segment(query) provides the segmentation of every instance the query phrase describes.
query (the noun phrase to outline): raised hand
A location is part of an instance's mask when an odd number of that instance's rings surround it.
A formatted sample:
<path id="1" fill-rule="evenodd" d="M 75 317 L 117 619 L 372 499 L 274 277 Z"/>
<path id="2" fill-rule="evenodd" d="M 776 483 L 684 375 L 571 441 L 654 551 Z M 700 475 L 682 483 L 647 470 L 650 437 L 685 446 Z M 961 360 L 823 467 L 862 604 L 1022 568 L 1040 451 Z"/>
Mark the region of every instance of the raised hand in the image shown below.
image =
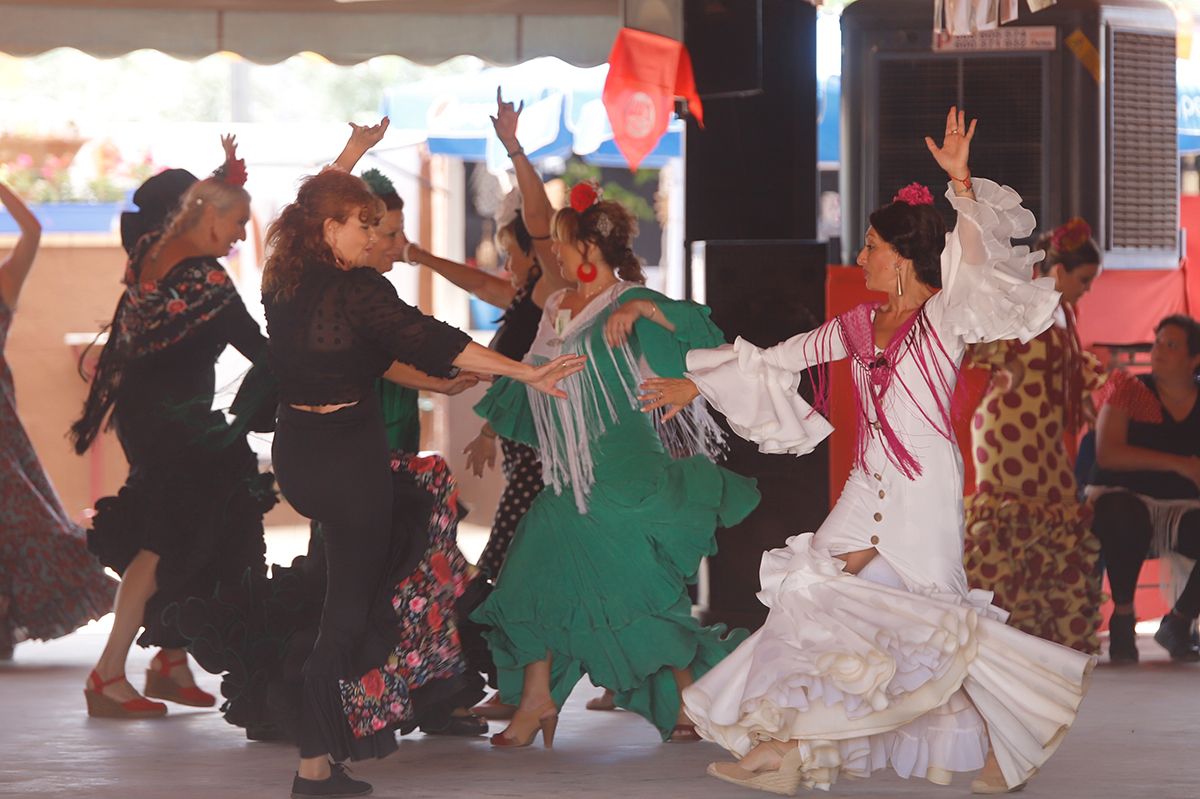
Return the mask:
<path id="1" fill-rule="evenodd" d="M 517 136 L 517 129 L 520 115 L 524 105 L 523 99 L 519 106 L 514 107 L 514 103 L 503 101 L 501 87 L 497 87 L 497 111 L 495 116 L 490 117 L 497 135 L 507 151 L 511 152 L 520 146 Z"/>
<path id="2" fill-rule="evenodd" d="M 222 147 L 225 154 L 225 162 L 229 163 L 237 160 L 237 147 L 236 136 L 233 134 L 225 134 L 220 137 Z"/>
<path id="3" fill-rule="evenodd" d="M 370 126 L 358 125 L 352 122 L 348 123 L 352 129 L 349 139 L 342 151 L 331 166 L 350 173 L 365 153 L 381 141 L 385 134 L 390 123 L 389 117 L 383 117 L 378 124 Z"/>
<path id="4" fill-rule="evenodd" d="M 939 147 L 931 136 L 924 139 L 927 147 L 941 168 L 953 179 L 963 180 L 969 173 L 968 166 L 970 143 L 975 133 L 977 120 L 971 120 L 968 128 L 965 113 L 952 106 L 947 115 L 942 145 Z"/>
<path id="5" fill-rule="evenodd" d="M 349 142 L 347 146 L 353 145 L 364 153 L 372 148 L 382 140 L 391 121 L 388 117 L 383 117 L 378 124 L 370 126 L 358 125 L 352 122 L 350 124 L 352 131 Z"/>
<path id="6" fill-rule="evenodd" d="M 691 380 L 686 378 L 651 378 L 644 381 L 640 387 L 643 393 L 638 398 L 643 412 L 650 412 L 659 408 L 669 408 L 663 417 L 664 421 L 673 417 L 689 405 L 699 394 L 699 390 Z"/>

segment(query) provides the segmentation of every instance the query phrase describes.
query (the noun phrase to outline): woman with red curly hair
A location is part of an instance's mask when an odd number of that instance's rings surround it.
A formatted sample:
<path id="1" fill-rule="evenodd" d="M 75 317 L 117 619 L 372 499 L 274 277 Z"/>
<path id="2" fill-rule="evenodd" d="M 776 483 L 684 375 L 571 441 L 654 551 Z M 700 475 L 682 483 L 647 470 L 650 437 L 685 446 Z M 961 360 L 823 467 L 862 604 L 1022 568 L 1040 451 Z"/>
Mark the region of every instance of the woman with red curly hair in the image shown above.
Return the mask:
<path id="1" fill-rule="evenodd" d="M 296 198 L 269 227 L 262 289 L 269 331 L 270 362 L 279 382 L 280 403 L 272 456 L 280 489 L 299 512 L 322 525 L 328 566 L 325 599 L 317 640 L 305 663 L 299 740 L 300 764 L 292 786 L 292 796 L 362 795 L 371 792 L 370 784 L 350 778 L 338 761 L 383 756 L 396 749 L 393 728 L 401 722 L 405 708 L 394 706 L 395 719 L 373 716 L 370 724 L 358 724 L 365 702 L 387 691 L 398 629 L 393 588 L 412 568 L 407 543 L 392 534 L 394 490 L 386 432 L 374 383 L 398 361 L 435 377 L 450 377 L 457 369 L 508 376 L 548 395 L 561 395 L 556 382 L 582 368 L 578 358 L 559 358 L 538 368 L 515 362 L 471 342 L 468 334 L 428 317 L 400 300 L 392 283 L 365 263 L 377 243 L 375 227 L 385 206 L 362 180 L 334 167 L 303 181 Z M 361 692 L 349 689 L 369 674 Z M 371 143 L 381 137 L 386 124 L 379 125 Z M 348 168 L 357 158 L 338 164 Z"/>
<path id="2" fill-rule="evenodd" d="M 1081 348 L 1073 309 L 1101 271 L 1101 255 L 1087 222 L 1076 217 L 1040 239 L 1034 249 L 1045 253 L 1038 272 L 1053 278 L 1062 298 L 1051 326 L 1029 342 L 1013 339 L 972 346 L 968 357 L 971 364 L 991 370 L 993 378 L 972 422 L 972 446 L 978 489 L 966 502 L 965 565 L 970 586 L 995 592 L 996 604 L 1010 612 L 1009 623 L 1021 630 L 1088 653 L 1097 653 L 1101 582 L 1097 567 L 1099 544 L 1090 531 L 1090 510 L 1079 502 L 1076 481 L 1064 441 L 1095 417 L 1090 393 L 1103 385 L 1107 376 L 1096 357 Z"/>

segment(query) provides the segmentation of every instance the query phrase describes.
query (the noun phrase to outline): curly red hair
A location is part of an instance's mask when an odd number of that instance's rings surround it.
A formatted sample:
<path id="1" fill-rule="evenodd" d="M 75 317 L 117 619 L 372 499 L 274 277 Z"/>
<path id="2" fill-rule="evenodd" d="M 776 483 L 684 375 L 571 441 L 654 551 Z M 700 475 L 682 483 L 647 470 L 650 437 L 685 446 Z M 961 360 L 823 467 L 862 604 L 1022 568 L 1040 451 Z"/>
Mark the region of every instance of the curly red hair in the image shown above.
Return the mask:
<path id="1" fill-rule="evenodd" d="M 304 266 L 312 262 L 321 262 L 336 266 L 335 257 L 324 236 L 324 222 L 330 218 L 342 224 L 356 212 L 359 219 L 370 224 L 377 224 L 384 212 L 384 204 L 362 179 L 340 170 L 329 169 L 303 179 L 295 201 L 285 207 L 267 229 L 266 248 L 269 254 L 264 265 L 262 287 L 263 294 L 290 298 L 298 287 Z"/>

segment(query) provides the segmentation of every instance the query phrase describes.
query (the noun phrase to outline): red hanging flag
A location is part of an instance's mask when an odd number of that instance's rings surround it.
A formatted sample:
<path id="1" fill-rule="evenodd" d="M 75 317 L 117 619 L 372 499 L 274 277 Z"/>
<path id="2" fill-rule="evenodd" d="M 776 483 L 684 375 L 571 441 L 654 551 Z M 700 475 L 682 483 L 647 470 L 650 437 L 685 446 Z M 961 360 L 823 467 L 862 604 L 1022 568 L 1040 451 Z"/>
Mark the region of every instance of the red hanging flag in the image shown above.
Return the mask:
<path id="1" fill-rule="evenodd" d="M 616 144 L 634 172 L 646 156 L 652 151 L 666 131 L 674 106 L 674 97 L 686 98 L 690 112 L 703 127 L 703 109 L 696 89 L 690 56 L 681 42 L 663 36 L 625 27 L 618 34 L 609 57 L 609 70 L 602 96 L 614 134 Z"/>

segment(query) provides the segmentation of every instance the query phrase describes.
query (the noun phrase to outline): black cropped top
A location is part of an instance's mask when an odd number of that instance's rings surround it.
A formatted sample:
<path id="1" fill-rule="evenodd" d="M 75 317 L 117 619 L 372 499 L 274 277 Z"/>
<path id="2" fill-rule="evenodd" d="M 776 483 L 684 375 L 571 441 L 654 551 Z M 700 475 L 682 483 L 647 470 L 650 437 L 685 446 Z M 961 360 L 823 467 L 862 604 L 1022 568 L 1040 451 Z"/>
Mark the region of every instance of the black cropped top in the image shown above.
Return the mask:
<path id="1" fill-rule="evenodd" d="M 269 359 L 280 385 L 280 402 L 301 405 L 331 405 L 359 401 L 374 390 L 374 382 L 397 360 L 434 376 L 450 376 L 453 361 L 472 340 L 466 333 L 428 316 L 401 300 L 392 284 L 376 271 L 365 266 L 345 271 L 323 263 L 307 264 L 294 295 L 288 299 L 264 295 L 269 343 Z"/>

